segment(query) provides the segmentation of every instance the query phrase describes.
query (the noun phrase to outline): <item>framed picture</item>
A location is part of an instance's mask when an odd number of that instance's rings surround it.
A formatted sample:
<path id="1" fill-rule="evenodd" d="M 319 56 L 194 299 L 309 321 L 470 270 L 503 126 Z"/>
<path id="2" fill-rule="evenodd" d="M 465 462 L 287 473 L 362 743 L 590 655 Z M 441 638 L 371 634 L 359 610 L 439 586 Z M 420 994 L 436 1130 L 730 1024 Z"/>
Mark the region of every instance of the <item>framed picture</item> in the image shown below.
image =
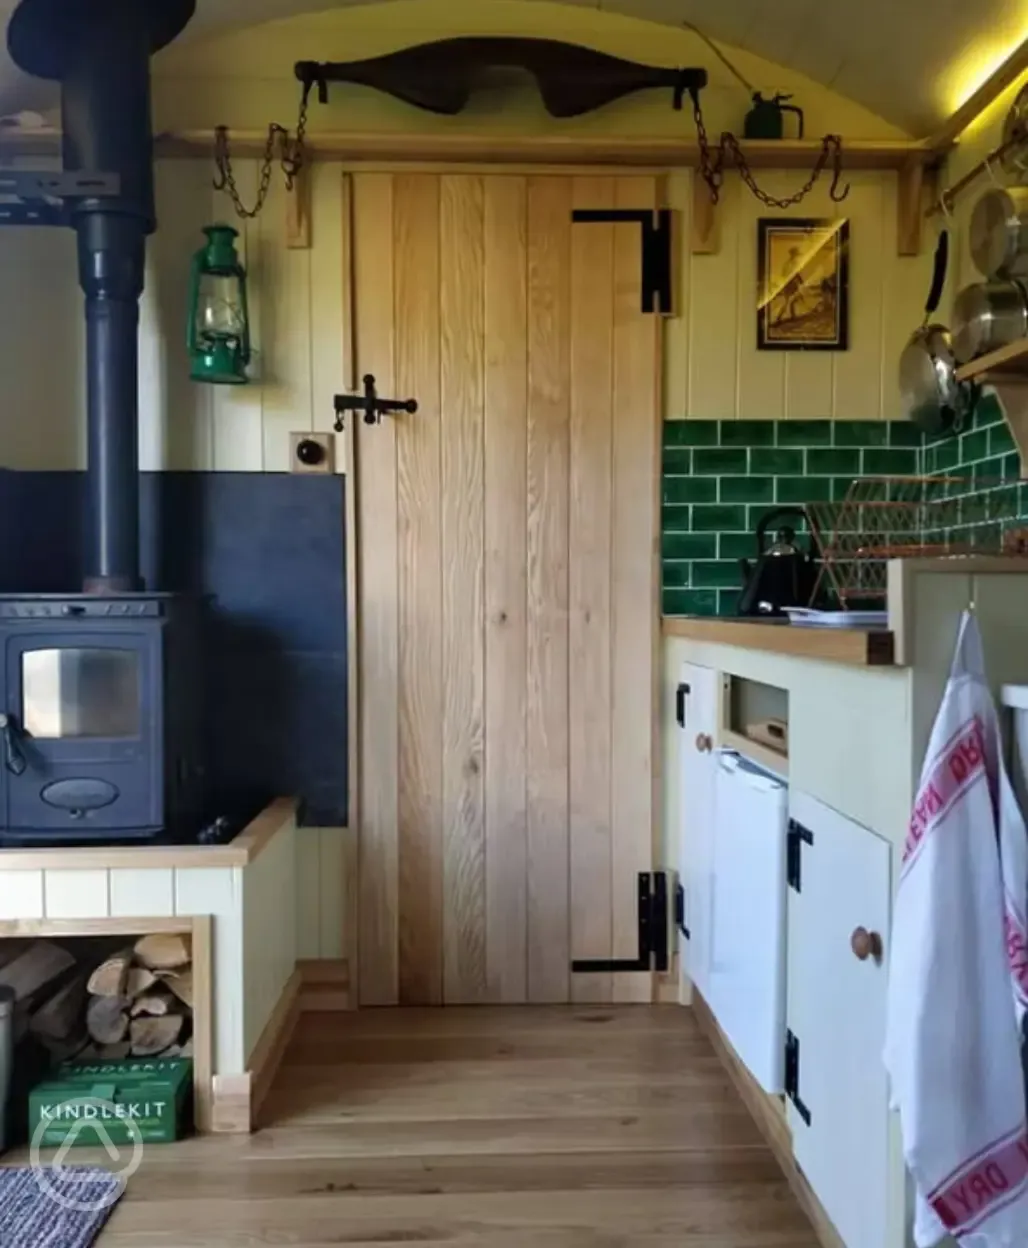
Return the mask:
<path id="1" fill-rule="evenodd" d="M 762 218 L 758 220 L 758 285 L 757 344 L 759 350 L 845 350 L 848 346 L 848 299 L 849 221 L 842 219 Z"/>

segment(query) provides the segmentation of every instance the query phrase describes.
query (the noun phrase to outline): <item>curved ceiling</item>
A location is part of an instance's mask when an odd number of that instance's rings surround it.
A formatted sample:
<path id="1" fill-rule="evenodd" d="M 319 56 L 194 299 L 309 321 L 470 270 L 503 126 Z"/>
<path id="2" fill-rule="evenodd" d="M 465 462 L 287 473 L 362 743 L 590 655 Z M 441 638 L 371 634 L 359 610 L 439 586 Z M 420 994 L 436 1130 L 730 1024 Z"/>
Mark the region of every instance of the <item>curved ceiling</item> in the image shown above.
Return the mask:
<path id="1" fill-rule="evenodd" d="M 1028 33 L 1028 2 L 1021 0 L 936 0 L 929 6 L 922 0 L 747 0 L 563 0 L 569 4 L 677 26 L 689 21 L 723 44 L 741 48 L 806 75 L 915 135 L 929 134 Z M 387 3 L 391 0 L 197 0 L 197 14 L 182 39 L 195 39 L 216 32 L 307 12 L 343 8 L 356 3 Z M 41 106 L 53 98 L 53 90 L 27 79 L 14 68 L 4 49 L 0 55 L 0 111 Z M 0 0 L 0 16 L 4 22 L 17 5 L 15 0 Z"/>

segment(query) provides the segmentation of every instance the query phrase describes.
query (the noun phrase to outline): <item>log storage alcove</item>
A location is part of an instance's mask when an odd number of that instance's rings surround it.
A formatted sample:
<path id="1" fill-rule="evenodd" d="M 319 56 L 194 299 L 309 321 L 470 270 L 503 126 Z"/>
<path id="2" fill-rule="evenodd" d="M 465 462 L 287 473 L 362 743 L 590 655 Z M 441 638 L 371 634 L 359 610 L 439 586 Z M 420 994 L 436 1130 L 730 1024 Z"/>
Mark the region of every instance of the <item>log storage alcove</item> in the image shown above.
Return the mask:
<path id="1" fill-rule="evenodd" d="M 250 1131 L 300 1008 L 301 970 L 297 968 L 296 803 L 284 798 L 274 801 L 231 842 L 220 845 L 0 849 L 0 983 L 6 973 L 22 978 L 27 1014 L 43 1013 L 35 1025 L 45 1033 L 55 1059 L 60 1057 L 62 1040 L 73 1048 L 82 1038 L 77 1024 L 86 1026 L 87 1056 L 121 1056 L 125 1045 L 138 1056 L 180 1052 L 194 1061 L 195 1113 L 198 1131 Z M 59 976 L 60 990 L 48 993 L 45 986 Z"/>

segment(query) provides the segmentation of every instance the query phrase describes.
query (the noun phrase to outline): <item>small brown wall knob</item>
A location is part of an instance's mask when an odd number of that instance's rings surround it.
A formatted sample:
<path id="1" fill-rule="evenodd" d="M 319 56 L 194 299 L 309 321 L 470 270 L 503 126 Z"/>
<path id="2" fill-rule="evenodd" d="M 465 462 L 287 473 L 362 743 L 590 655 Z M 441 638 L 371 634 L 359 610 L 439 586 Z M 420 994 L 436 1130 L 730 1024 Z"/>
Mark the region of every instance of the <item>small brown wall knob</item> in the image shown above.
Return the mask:
<path id="1" fill-rule="evenodd" d="M 854 931 L 851 937 L 851 948 L 856 958 L 861 961 L 865 961 L 871 958 L 877 963 L 881 963 L 883 950 L 881 936 L 876 932 L 870 932 L 865 928 L 859 925 Z"/>
<path id="2" fill-rule="evenodd" d="M 698 733 L 696 739 L 696 749 L 700 752 L 711 752 L 713 747 L 713 742 L 712 737 L 708 734 Z"/>

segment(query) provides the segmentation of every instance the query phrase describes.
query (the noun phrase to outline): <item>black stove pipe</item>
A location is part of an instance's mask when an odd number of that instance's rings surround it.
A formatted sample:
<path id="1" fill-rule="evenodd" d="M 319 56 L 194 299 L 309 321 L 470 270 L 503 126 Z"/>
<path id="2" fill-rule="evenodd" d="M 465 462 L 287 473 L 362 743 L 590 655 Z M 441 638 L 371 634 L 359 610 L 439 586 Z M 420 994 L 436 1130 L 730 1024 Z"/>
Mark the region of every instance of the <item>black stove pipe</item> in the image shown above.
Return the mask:
<path id="1" fill-rule="evenodd" d="M 118 195 L 75 199 L 70 217 L 77 234 L 79 279 L 85 295 L 89 508 L 85 592 L 120 593 L 140 590 L 139 549 L 138 382 L 139 301 L 144 285 L 146 236 L 155 230 L 152 127 L 150 101 L 150 56 L 182 31 L 194 12 L 195 0 L 95 0 L 87 6 L 80 0 L 22 0 L 8 27 L 8 44 L 13 60 L 28 73 L 60 81 L 64 171 L 117 174 L 120 182 Z"/>

